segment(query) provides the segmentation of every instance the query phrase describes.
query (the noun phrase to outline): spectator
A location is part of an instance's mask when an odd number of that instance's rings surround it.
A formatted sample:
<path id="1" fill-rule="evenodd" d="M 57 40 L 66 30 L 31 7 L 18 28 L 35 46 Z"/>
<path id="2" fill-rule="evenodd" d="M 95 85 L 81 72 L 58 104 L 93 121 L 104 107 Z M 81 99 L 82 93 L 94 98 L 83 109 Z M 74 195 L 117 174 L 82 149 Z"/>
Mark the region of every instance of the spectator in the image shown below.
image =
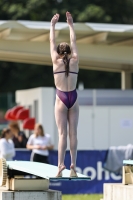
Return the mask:
<path id="1" fill-rule="evenodd" d="M 10 129 L 13 134 L 13 141 L 16 149 L 17 148 L 26 148 L 27 139 L 23 131 L 20 131 L 20 130 L 19 126 L 17 122 L 11 122 L 9 125 Z"/>
<path id="2" fill-rule="evenodd" d="M 11 129 L 5 128 L 7 129 L 3 129 L 1 136 L 0 143 L 0 156 L 1 158 L 5 158 L 7 161 L 11 161 L 14 156 L 15 156 L 15 152 L 14 145 L 12 139 L 12 134 L 10 130 Z"/>
<path id="3" fill-rule="evenodd" d="M 34 134 L 31 135 L 27 143 L 27 148 L 31 150 L 32 150 L 33 156 L 32 154 L 33 158 L 33 161 L 36 162 L 47 163 L 47 164 L 49 163 L 48 158 L 49 154 L 49 150 L 52 150 L 53 149 L 53 145 L 51 143 L 51 139 L 49 134 L 45 134 L 43 128 L 41 124 L 36 124 L 34 130 Z"/>

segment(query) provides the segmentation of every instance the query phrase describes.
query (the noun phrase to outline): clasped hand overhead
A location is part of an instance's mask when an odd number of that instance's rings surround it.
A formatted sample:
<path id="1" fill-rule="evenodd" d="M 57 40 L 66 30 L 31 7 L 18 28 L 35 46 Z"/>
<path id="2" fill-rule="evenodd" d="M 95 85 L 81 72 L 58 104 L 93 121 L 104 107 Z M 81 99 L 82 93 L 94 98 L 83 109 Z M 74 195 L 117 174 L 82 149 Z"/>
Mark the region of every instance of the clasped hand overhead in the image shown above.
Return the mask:
<path id="1" fill-rule="evenodd" d="M 71 13 L 67 11 L 66 14 L 66 20 L 69 25 L 72 25 L 73 23 L 73 19 Z M 54 25 L 58 22 L 60 15 L 56 13 L 51 20 L 51 24 Z"/>

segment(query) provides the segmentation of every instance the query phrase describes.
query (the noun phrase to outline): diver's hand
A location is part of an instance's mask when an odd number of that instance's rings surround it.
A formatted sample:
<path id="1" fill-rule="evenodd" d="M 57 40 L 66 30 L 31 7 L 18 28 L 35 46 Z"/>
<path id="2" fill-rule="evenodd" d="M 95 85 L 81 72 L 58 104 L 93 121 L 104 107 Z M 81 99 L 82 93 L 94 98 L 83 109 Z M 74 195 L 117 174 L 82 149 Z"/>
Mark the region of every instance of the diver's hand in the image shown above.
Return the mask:
<path id="1" fill-rule="evenodd" d="M 55 14 L 52 18 L 51 20 L 51 24 L 54 25 L 58 22 L 59 18 L 59 14 Z"/>
<path id="2" fill-rule="evenodd" d="M 73 23 L 73 19 L 71 13 L 67 11 L 66 14 L 66 20 L 69 25 L 72 25 Z"/>

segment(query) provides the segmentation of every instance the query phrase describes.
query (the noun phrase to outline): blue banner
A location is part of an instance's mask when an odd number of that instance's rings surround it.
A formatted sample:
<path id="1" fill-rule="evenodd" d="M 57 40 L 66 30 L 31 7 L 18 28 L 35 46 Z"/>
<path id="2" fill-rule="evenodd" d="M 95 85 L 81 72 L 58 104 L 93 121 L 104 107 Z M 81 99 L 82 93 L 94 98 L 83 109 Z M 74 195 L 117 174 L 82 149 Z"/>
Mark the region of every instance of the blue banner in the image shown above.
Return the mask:
<path id="1" fill-rule="evenodd" d="M 103 169 L 103 164 L 106 158 L 107 153 L 108 152 L 104 150 L 98 151 L 100 150 L 90 150 L 86 151 L 78 151 L 77 156 L 77 169 L 76 167 L 77 172 L 81 173 L 85 175 L 91 176 L 91 181 L 54 181 L 50 183 L 50 189 L 60 190 L 64 194 L 83 194 L 92 193 L 90 194 L 97 193 L 103 193 L 103 183 L 118 183 L 122 182 L 121 177 L 122 176 L 117 176 L 113 173 L 111 173 Z M 27 150 L 17 150 L 16 153 L 14 160 L 30 160 L 30 156 L 31 152 Z M 50 151 L 50 153 L 49 160 L 50 164 L 55 165 L 57 166 L 58 158 L 58 152 L 56 151 Z M 65 162 L 66 168 L 69 169 L 70 167 L 70 154 L 68 150 L 66 153 Z"/>

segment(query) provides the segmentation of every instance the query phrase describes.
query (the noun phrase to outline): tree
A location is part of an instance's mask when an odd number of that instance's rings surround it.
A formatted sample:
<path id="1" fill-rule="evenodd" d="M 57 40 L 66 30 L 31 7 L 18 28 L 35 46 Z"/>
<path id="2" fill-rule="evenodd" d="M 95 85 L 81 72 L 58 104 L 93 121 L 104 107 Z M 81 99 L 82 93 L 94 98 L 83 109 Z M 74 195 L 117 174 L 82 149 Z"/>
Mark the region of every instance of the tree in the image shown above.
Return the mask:
<path id="1" fill-rule="evenodd" d="M 52 16 L 56 13 L 60 13 L 60 21 L 66 21 L 65 12 L 68 11 L 72 12 L 73 16 L 75 22 L 87 22 L 110 23 L 116 23 L 129 24 L 133 22 L 133 0 L 86 0 L 82 1 L 76 0 L 70 1 L 72 0 L 9 0 L 11 1 L 4 0 L 0 0 L 0 20 L 23 20 L 46 21 L 50 21 Z M 44 86 L 54 86 L 53 78 L 52 73 L 52 67 L 23 64 L 6 62 L 0 62 L 0 91 L 14 91 L 18 89 L 24 89 L 33 87 Z M 79 81 L 83 81 L 86 88 L 120 88 L 120 74 L 103 72 L 93 71 L 80 70 Z"/>
<path id="2" fill-rule="evenodd" d="M 1 10 L 0 15 L 0 19 L 6 20 L 9 19 L 15 20 L 20 19 L 26 20 L 45 21 L 50 21 L 51 17 L 56 13 L 60 13 L 60 21 L 65 21 L 65 13 L 67 10 L 71 12 L 72 12 L 75 22 L 91 22 L 112 23 L 120 23 L 124 24 L 128 23 L 128 24 L 133 22 L 133 1 L 131 0 L 108 0 L 110 1 L 102 0 L 92 0 L 88 1 L 88 0 L 81 1 L 73 0 L 74 1 L 68 0 L 9 0 L 11 1 L 4 0 L 0 0 L 0 6 Z"/>

